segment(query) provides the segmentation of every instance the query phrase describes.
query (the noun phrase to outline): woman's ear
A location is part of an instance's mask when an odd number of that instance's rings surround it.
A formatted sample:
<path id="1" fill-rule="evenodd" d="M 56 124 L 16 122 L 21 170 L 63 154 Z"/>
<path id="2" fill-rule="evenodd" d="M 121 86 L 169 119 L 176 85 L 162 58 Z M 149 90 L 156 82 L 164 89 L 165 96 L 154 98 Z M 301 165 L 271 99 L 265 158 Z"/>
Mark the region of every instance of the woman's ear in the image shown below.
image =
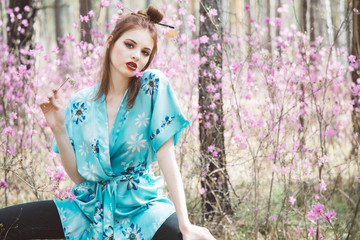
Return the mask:
<path id="1" fill-rule="evenodd" d="M 107 39 L 107 47 L 108 49 L 109 45 L 111 42 L 113 38 L 113 35 L 109 35 Z"/>

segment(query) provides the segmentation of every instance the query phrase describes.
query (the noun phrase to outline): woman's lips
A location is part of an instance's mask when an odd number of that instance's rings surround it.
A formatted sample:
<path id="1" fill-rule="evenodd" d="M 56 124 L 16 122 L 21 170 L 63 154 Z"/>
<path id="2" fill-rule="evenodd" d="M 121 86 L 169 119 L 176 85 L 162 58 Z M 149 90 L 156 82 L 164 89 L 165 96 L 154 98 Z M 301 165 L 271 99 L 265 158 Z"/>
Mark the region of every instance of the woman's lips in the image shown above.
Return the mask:
<path id="1" fill-rule="evenodd" d="M 127 61 L 126 66 L 133 71 L 135 71 L 137 68 L 137 64 L 133 62 L 128 62 Z"/>

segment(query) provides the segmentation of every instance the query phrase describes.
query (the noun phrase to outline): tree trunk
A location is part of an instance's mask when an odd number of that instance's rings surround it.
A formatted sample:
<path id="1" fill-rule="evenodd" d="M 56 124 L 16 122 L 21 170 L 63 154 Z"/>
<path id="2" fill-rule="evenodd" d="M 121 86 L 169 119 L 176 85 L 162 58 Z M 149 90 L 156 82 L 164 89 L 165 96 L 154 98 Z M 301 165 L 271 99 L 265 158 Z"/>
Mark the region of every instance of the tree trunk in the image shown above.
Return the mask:
<path id="1" fill-rule="evenodd" d="M 221 216 L 232 212 L 229 196 L 228 181 L 228 174 L 226 170 L 226 165 L 224 139 L 223 108 L 221 85 L 221 76 L 216 77 L 215 68 L 210 68 L 210 63 L 214 62 L 218 71 L 222 71 L 222 49 L 217 48 L 222 46 L 222 27 L 221 23 L 222 5 L 222 0 L 204 0 L 200 2 L 200 14 L 207 17 L 207 11 L 210 7 L 217 10 L 218 15 L 206 20 L 204 23 L 200 22 L 199 36 L 209 36 L 209 42 L 200 44 L 200 57 L 207 57 L 207 62 L 200 65 L 199 72 L 199 104 L 202 117 L 199 122 L 201 157 L 202 172 L 201 177 L 202 177 L 201 186 L 205 191 L 202 195 L 202 208 L 205 220 L 213 220 L 215 216 Z M 214 53 L 209 56 L 207 52 L 210 47 L 214 47 Z M 212 37 L 215 32 L 219 37 L 219 41 L 214 41 Z M 214 101 L 214 94 L 219 94 L 219 99 Z M 211 104 L 216 107 L 210 107 Z"/>
<path id="2" fill-rule="evenodd" d="M 310 0 L 310 40 L 311 42 L 315 42 L 315 20 L 314 9 L 316 9 L 318 1 L 319 0 Z"/>
<path id="3" fill-rule="evenodd" d="M 300 22 L 301 30 L 303 33 L 307 33 L 307 23 L 306 19 L 307 7 L 307 0 L 302 0 L 304 1 L 300 1 Z"/>
<path id="4" fill-rule="evenodd" d="M 268 31 L 267 39 L 268 37 L 267 45 L 268 43 L 267 48 L 271 57 L 272 53 L 272 45 L 271 32 L 271 28 L 270 23 L 271 22 L 267 23 Z M 267 10 L 266 14 L 271 20 L 271 1 L 269 0 L 267 0 Z"/>
<path id="5" fill-rule="evenodd" d="M 278 0 L 276 5 L 277 5 L 275 9 L 276 13 L 276 18 L 281 18 L 280 12 L 277 11 L 278 8 L 281 7 L 281 0 Z M 276 29 L 276 37 L 279 37 L 280 35 L 280 29 L 278 26 Z M 279 56 L 281 56 L 281 47 L 277 47 L 278 53 L 279 51 Z"/>
<path id="6" fill-rule="evenodd" d="M 353 146 L 353 156 L 358 157 L 359 155 L 360 132 L 360 114 L 359 109 L 360 111 L 359 97 L 352 95 L 352 99 L 354 102 L 354 108 L 352 114 L 352 118 L 354 134 L 357 136 L 356 139 L 357 144 Z M 353 25 L 352 32 L 353 30 L 352 41 L 351 54 L 355 56 L 356 56 L 356 60 L 359 61 L 360 57 L 360 18 L 358 14 L 353 14 Z M 357 80 L 360 76 L 360 69 L 357 69 L 351 73 L 352 81 L 355 85 L 358 85 Z M 360 7 L 360 0 L 353 0 L 353 8 L 359 9 Z M 358 158 L 357 161 L 359 160 Z"/>
<path id="7" fill-rule="evenodd" d="M 81 22 L 81 30 L 80 28 L 81 41 L 86 41 L 84 42 L 92 43 L 92 39 L 91 36 L 90 31 L 92 27 L 92 24 L 91 17 L 87 23 L 85 21 Z M 91 0 L 80 0 L 80 15 L 84 16 L 88 15 L 88 13 L 91 9 Z"/>
<path id="8" fill-rule="evenodd" d="M 57 45 L 61 50 L 63 47 L 63 46 L 60 42 L 60 40 L 63 36 L 64 38 L 64 26 L 65 18 L 64 13 L 65 15 L 64 8 L 64 0 L 55 0 L 55 10 L 54 8 L 55 14 L 55 18 L 56 36 L 56 41 Z"/>
<path id="9" fill-rule="evenodd" d="M 33 8 L 35 0 L 11 0 L 9 4 L 9 8 L 14 10 L 15 7 L 19 7 L 19 12 L 15 13 L 13 18 L 9 13 L 8 16 L 8 21 L 7 26 L 11 30 L 7 34 L 7 41 L 10 51 L 14 53 L 20 49 L 26 46 L 30 46 L 31 49 L 33 49 L 32 44 L 32 37 L 34 33 L 34 29 L 33 26 L 35 18 L 36 12 L 36 8 Z M 26 19 L 28 21 L 28 25 L 26 28 L 21 22 Z M 26 12 L 24 9 L 25 5 L 30 7 L 30 11 Z M 22 19 L 18 19 L 17 17 L 18 13 L 22 15 Z M 13 19 L 13 21 L 10 20 Z"/>

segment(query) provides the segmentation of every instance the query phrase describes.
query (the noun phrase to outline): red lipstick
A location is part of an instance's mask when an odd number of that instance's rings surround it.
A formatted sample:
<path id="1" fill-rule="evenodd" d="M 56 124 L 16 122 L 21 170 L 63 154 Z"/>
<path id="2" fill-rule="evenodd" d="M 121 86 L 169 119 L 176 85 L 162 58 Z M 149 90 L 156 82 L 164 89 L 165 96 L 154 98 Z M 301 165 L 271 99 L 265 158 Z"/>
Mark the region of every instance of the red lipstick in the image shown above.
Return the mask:
<path id="1" fill-rule="evenodd" d="M 132 70 L 133 71 L 135 71 L 137 68 L 137 64 L 133 62 L 127 62 L 126 64 L 128 68 Z"/>

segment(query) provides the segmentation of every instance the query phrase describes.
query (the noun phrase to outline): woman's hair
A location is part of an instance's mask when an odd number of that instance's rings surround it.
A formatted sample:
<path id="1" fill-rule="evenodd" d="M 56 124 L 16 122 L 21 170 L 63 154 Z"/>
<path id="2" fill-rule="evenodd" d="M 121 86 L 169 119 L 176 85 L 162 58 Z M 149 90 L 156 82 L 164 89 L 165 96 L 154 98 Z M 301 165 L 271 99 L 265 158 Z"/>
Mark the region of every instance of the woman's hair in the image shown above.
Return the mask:
<path id="1" fill-rule="evenodd" d="M 147 9 L 138 11 L 137 13 L 131 13 L 120 17 L 117 22 L 111 34 L 113 37 L 108 46 L 105 53 L 104 59 L 100 73 L 101 79 L 100 87 L 95 97 L 95 100 L 99 99 L 103 94 L 107 94 L 109 90 L 110 70 L 110 54 L 116 41 L 127 31 L 138 28 L 142 28 L 148 30 L 154 42 L 154 46 L 147 63 L 141 71 L 143 71 L 147 69 L 153 59 L 155 54 L 157 51 L 157 32 L 155 24 L 160 22 L 163 18 L 163 14 L 155 6 L 149 5 Z M 126 108 L 129 110 L 133 107 L 135 103 L 136 97 L 140 88 L 140 78 L 135 76 L 130 79 L 128 91 L 128 95 Z"/>

